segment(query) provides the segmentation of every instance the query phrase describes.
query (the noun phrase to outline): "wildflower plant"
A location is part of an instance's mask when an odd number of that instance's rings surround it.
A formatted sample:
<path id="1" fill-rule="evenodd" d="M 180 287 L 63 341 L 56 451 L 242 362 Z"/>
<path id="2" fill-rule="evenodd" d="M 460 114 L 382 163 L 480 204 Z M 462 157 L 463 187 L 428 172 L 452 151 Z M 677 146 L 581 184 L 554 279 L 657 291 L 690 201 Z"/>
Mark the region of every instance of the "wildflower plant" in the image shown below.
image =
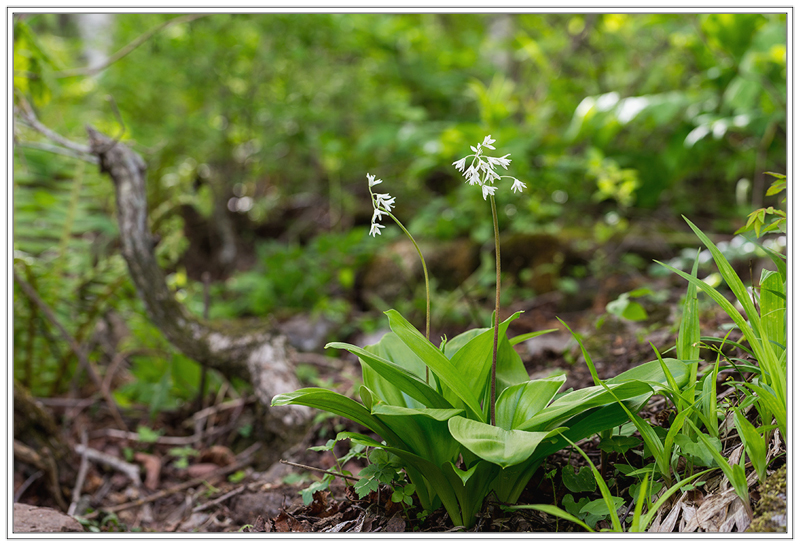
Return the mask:
<path id="1" fill-rule="evenodd" d="M 394 309 L 386 312 L 391 330 L 378 343 L 364 348 L 345 343 L 329 343 L 326 348 L 345 349 L 360 358 L 363 382 L 359 392 L 361 402 L 322 388 L 306 388 L 274 397 L 272 405 L 298 404 L 332 412 L 357 422 L 379 436 L 382 441 L 355 432 L 342 432 L 336 437 L 398 456 L 422 508 L 429 513 L 443 505 L 455 526 L 472 527 L 485 499 L 492 493 L 502 503 L 515 503 L 537 469 L 549 455 L 568 445 L 625 423 L 629 418 L 619 402 L 635 413 L 653 394 L 667 384 L 667 374 L 680 386 L 688 382 L 688 364 L 674 358 L 644 363 L 600 384 L 564 394 L 557 394 L 567 379 L 562 375 L 532 381 L 513 345 L 555 330 L 548 330 L 508 337 L 508 326 L 520 315 L 519 311 L 503 321 L 499 321 L 500 272 L 499 232 L 495 194 L 500 180 L 511 177 L 513 192 L 524 190 L 525 184 L 513 177 L 498 174 L 498 168 L 508 169 L 510 158 L 485 156 L 495 141 L 489 136 L 471 149 L 474 153 L 454 163 L 469 184 L 481 187 L 482 196 L 491 203 L 496 248 L 497 294 L 492 328 L 473 328 L 435 346 L 430 340 L 430 295 L 424 336 Z M 376 237 L 384 227 L 384 215 L 394 221 L 410 239 L 420 255 L 428 286 L 427 270 L 418 244 L 392 212 L 396 201 L 391 195 L 373 190 L 382 180 L 366 175 L 374 211 L 369 234 Z M 594 377 L 597 373 L 587 358 Z"/>
<path id="2" fill-rule="evenodd" d="M 494 319 L 494 329 L 493 356 L 491 372 L 490 403 L 490 419 L 491 425 L 495 425 L 496 421 L 495 409 L 496 401 L 496 377 L 499 328 L 499 306 L 501 290 L 501 266 L 499 228 L 496 203 L 494 195 L 497 189 L 494 183 L 504 178 L 510 178 L 514 181 L 510 189 L 515 193 L 520 192 L 527 187 L 523 182 L 511 176 L 497 174 L 496 167 L 502 167 L 507 170 L 510 163 L 509 154 L 499 157 L 488 156 L 484 154 L 484 148 L 492 150 L 497 149 L 492 145 L 497 141 L 487 134 L 482 143 L 470 147 L 474 153 L 463 158 L 452 164 L 460 171 L 471 186 L 477 185 L 482 189 L 483 200 L 490 199 L 494 229 L 496 268 L 496 295 Z M 469 168 L 465 165 L 470 161 Z"/>

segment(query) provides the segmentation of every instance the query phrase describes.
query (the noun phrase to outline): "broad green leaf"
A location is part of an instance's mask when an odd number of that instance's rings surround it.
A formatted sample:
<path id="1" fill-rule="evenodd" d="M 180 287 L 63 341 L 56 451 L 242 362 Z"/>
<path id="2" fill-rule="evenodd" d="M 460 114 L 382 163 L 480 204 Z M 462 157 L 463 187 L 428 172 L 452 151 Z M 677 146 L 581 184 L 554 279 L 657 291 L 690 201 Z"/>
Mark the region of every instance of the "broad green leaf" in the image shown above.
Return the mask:
<path id="1" fill-rule="evenodd" d="M 456 440 L 480 458 L 496 464 L 502 468 L 520 463 L 528 459 L 542 440 L 560 432 L 563 428 L 545 432 L 528 432 L 517 430 L 507 430 L 474 420 L 461 417 L 453 417 L 448 422 L 450 432 Z"/>
<path id="2" fill-rule="evenodd" d="M 498 427 L 510 430 L 516 428 L 522 423 L 533 417 L 548 405 L 566 380 L 566 376 L 562 375 L 558 377 L 525 382 L 506 388 L 498 398 L 496 404 L 496 423 Z"/>
<path id="3" fill-rule="evenodd" d="M 366 365 L 371 367 L 385 379 L 391 382 L 404 392 L 427 407 L 440 408 L 447 408 L 452 406 L 449 402 L 421 379 L 411 372 L 362 348 L 349 344 L 337 342 L 326 344 L 326 348 L 344 349 L 358 356 Z"/>
<path id="4" fill-rule="evenodd" d="M 302 405 L 332 412 L 362 425 L 373 431 L 389 443 L 402 447 L 406 447 L 404 441 L 396 434 L 370 413 L 364 406 L 345 396 L 322 388 L 303 388 L 291 393 L 276 395 L 272 401 L 272 406 L 295 405 Z"/>
<path id="5" fill-rule="evenodd" d="M 595 480 L 590 468 L 587 466 L 580 467 L 579 471 L 575 473 L 572 466 L 568 465 L 562 468 L 562 481 L 567 488 L 574 493 L 595 491 L 597 487 Z"/>
<path id="6" fill-rule="evenodd" d="M 632 436 L 613 436 L 609 438 L 601 440 L 598 446 L 602 451 L 619 453 L 624 455 L 628 450 L 641 444 L 642 440 Z"/>
<path id="7" fill-rule="evenodd" d="M 411 350 L 415 352 L 453 393 L 461 399 L 470 413 L 470 417 L 481 419 L 484 413 L 474 391 L 470 389 L 465 377 L 441 351 L 433 345 L 394 309 L 386 312 L 390 322 L 390 327 Z M 426 405 L 436 407 L 436 405 L 426 402 Z M 448 404 L 440 407 L 447 407 Z"/>
<path id="8" fill-rule="evenodd" d="M 713 437 L 709 438 L 707 443 L 702 441 L 702 439 L 694 440 L 688 436 L 680 433 L 675 435 L 675 443 L 680 447 L 682 452 L 688 457 L 693 457 L 699 463 L 706 467 L 714 466 L 714 459 L 713 452 L 722 450 L 722 445 L 718 438 Z"/>
<path id="9" fill-rule="evenodd" d="M 565 422 L 572 417 L 581 413 L 586 410 L 613 403 L 617 400 L 601 386 L 579 389 L 559 398 L 549 406 L 533 417 L 520 424 L 517 428 L 524 431 L 548 430 Z M 641 381 L 632 380 L 621 384 L 613 384 L 608 386 L 620 399 L 624 400 L 646 394 L 652 394 L 652 388 L 648 384 Z"/>
<path id="10" fill-rule="evenodd" d="M 410 451 L 428 460 L 438 467 L 446 462 L 457 460 L 459 448 L 458 444 L 449 434 L 447 421 L 452 417 L 462 414 L 465 410 L 457 409 L 443 409 L 409 408 L 379 404 L 372 408 L 372 414 L 402 438 Z"/>
<path id="11" fill-rule="evenodd" d="M 425 377 L 425 363 L 402 342 L 393 332 L 389 332 L 376 344 L 364 347 L 365 350 L 385 360 L 393 363 L 421 379 Z M 422 407 L 423 404 L 401 390 L 395 381 L 383 376 L 379 371 L 365 364 L 362 358 L 362 377 L 365 385 L 371 389 L 382 400 L 391 405 L 410 407 Z M 435 385 L 431 386 L 435 391 Z"/>
<path id="12" fill-rule="evenodd" d="M 480 393 L 488 385 L 491 371 L 494 330 L 489 329 L 469 341 L 450 358 L 452 364 L 465 380 L 467 387 L 471 392 Z M 517 312 L 499 325 L 498 334 L 498 347 L 501 340 L 506 340 L 506 331 L 511 321 L 519 317 L 521 313 Z M 484 403 L 484 420 L 489 407 Z M 502 356 L 498 350 L 498 366 Z M 455 393 L 460 399 L 461 396 Z"/>

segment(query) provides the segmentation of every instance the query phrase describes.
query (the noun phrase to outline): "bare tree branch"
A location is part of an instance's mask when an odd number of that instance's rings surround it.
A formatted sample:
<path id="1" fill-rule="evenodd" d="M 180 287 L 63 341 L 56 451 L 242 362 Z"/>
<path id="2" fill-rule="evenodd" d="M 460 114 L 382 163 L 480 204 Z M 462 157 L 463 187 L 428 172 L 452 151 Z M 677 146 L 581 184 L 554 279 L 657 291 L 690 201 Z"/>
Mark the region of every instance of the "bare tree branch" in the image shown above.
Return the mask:
<path id="1" fill-rule="evenodd" d="M 98 66 L 84 67 L 62 71 L 55 74 L 55 78 L 65 78 L 77 76 L 87 76 L 97 74 L 112 64 L 126 56 L 154 35 L 164 29 L 175 24 L 179 24 L 192 21 L 199 18 L 207 16 L 209 14 L 191 14 L 174 18 L 146 32 L 135 39 L 116 53 L 108 58 L 104 63 Z"/>

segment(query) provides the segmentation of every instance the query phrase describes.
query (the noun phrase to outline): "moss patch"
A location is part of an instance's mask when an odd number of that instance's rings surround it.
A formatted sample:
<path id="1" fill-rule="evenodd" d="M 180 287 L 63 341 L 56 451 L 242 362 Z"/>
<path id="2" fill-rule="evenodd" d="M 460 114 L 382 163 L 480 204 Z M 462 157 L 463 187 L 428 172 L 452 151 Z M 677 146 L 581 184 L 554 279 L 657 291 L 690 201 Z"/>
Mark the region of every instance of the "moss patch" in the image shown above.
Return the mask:
<path id="1" fill-rule="evenodd" d="M 754 513 L 754 520 L 746 532 L 769 532 L 786 533 L 786 467 L 784 466 L 768 477 L 759 490 L 761 497 Z"/>

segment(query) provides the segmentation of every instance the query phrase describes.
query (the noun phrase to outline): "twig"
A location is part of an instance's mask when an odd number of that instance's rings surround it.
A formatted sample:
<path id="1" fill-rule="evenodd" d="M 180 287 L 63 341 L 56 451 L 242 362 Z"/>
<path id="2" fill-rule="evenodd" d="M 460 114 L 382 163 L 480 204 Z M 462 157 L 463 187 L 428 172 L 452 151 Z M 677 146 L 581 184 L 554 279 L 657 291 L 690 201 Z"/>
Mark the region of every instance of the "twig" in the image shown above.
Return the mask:
<path id="1" fill-rule="evenodd" d="M 21 95 L 17 95 L 17 99 L 20 101 L 21 107 L 15 106 L 14 113 L 25 124 L 58 144 L 81 155 L 91 156 L 91 151 L 90 147 L 73 142 L 50 129 L 40 122 L 34 113 L 29 103 Z"/>
<path id="2" fill-rule="evenodd" d="M 314 471 L 335 476 L 343 479 L 351 481 L 355 480 L 355 476 L 348 476 L 337 472 L 329 471 L 318 468 L 305 465 L 288 461 L 282 459 L 278 462 L 288 465 L 300 468 L 307 470 Z"/>
<path id="3" fill-rule="evenodd" d="M 207 15 L 208 14 L 192 14 L 174 18 L 146 32 L 135 39 L 113 55 L 107 58 L 105 62 L 97 66 L 89 66 L 62 71 L 55 74 L 55 78 L 64 78 L 76 76 L 85 76 L 97 74 L 112 64 L 126 56 L 158 32 L 172 25 L 191 21 Z"/>
<path id="4" fill-rule="evenodd" d="M 81 456 L 81 461 L 77 478 L 72 494 L 72 499 L 66 515 L 74 516 L 77 505 L 80 499 L 81 492 L 89 466 L 88 455 L 84 452 Z M 88 437 L 84 428 L 81 432 L 81 445 L 86 449 L 88 442 Z"/>
<path id="5" fill-rule="evenodd" d="M 204 432 L 200 431 L 190 436 L 180 437 L 163 436 L 149 443 L 155 444 L 179 446 L 190 445 L 213 436 L 225 433 L 232 429 L 235 423 L 222 426 L 210 428 Z M 138 442 L 142 441 L 138 433 L 113 429 L 104 429 L 93 433 L 92 437 L 106 436 L 114 438 Z"/>
<path id="6" fill-rule="evenodd" d="M 212 506 L 218 505 L 226 500 L 231 497 L 236 495 L 244 490 L 246 486 L 243 485 L 211 501 L 207 502 L 192 509 L 193 513 L 202 511 Z"/>
<path id="7" fill-rule="evenodd" d="M 25 148 L 36 149 L 88 162 L 95 164 L 99 164 L 99 160 L 95 157 L 82 155 L 70 149 L 43 142 L 19 141 L 16 144 L 20 147 Z"/>
<path id="8" fill-rule="evenodd" d="M 240 406 L 253 403 L 259 399 L 254 395 L 248 396 L 250 397 L 230 400 L 224 402 L 201 410 L 195 413 L 183 423 L 187 424 L 198 421 L 204 421 L 211 415 Z"/>
<path id="9" fill-rule="evenodd" d="M 36 470 L 18 489 L 14 495 L 14 503 L 18 502 L 26 490 L 40 477 L 45 473 L 41 470 Z"/>
<path id="10" fill-rule="evenodd" d="M 121 415 L 115 401 L 109 392 L 103 388 L 103 383 L 94 367 L 87 357 L 83 349 L 58 320 L 50 307 L 43 301 L 32 287 L 18 275 L 15 269 L 14 274 L 14 280 L 20 286 L 27 296 L 42 312 L 48 319 L 60 332 L 78 358 L 81 365 L 87 372 L 94 383 L 101 392 L 108 405 L 113 418 L 120 428 L 127 430 L 127 427 L 122 419 Z"/>
<path id="11" fill-rule="evenodd" d="M 76 445 L 75 448 L 76 453 L 90 460 L 107 465 L 123 473 L 128 476 L 137 488 L 141 485 L 140 471 L 138 466 L 113 456 L 83 445 Z"/>
<path id="12" fill-rule="evenodd" d="M 87 519 L 93 519 L 99 516 L 100 512 L 110 512 L 114 513 L 137 507 L 143 504 L 151 502 L 167 496 L 201 484 L 210 479 L 233 472 L 249 464 L 252 456 L 255 451 L 261 447 L 261 443 L 256 443 L 238 455 L 242 459 L 237 462 L 181 484 L 168 489 L 163 490 L 147 497 L 126 503 L 111 507 L 104 507 L 95 512 L 84 516 Z"/>
<path id="13" fill-rule="evenodd" d="M 13 444 L 13 449 L 14 457 L 34 466 L 39 469 L 45 472 L 49 481 L 48 486 L 53 496 L 53 498 L 61 509 L 66 511 L 68 506 L 61 493 L 57 468 L 52 455 L 46 447 L 42 448 L 43 455 L 41 455 L 26 445 L 14 439 Z"/>

